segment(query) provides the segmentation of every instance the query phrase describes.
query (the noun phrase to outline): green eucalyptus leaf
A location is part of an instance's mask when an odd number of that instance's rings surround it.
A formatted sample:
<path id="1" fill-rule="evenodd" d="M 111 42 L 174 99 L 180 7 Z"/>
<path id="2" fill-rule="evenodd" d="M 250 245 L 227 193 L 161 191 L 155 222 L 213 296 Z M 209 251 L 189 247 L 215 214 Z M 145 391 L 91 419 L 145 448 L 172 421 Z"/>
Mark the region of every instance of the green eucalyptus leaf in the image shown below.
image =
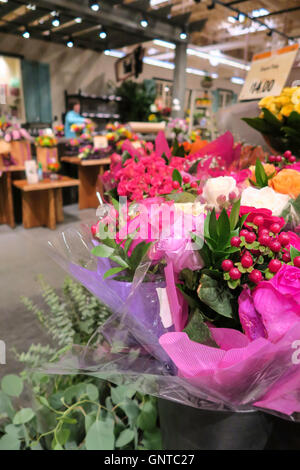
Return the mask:
<path id="1" fill-rule="evenodd" d="M 12 451 L 16 450 L 20 450 L 21 443 L 19 439 L 17 439 L 14 435 L 10 434 L 4 434 L 0 439 L 0 450 Z"/>
<path id="2" fill-rule="evenodd" d="M 106 420 L 96 420 L 90 427 L 87 433 L 85 442 L 87 450 L 114 450 L 115 445 L 114 426 L 114 420 L 111 418 L 106 418 Z"/>
<path id="3" fill-rule="evenodd" d="M 116 441 L 116 447 L 120 448 L 125 446 L 127 445 L 134 439 L 135 435 L 134 431 L 131 429 L 124 429 L 119 435 Z"/>
<path id="4" fill-rule="evenodd" d="M 18 376 L 13 374 L 9 374 L 9 375 L 4 376 L 1 382 L 1 387 L 3 391 L 3 392 L 10 396 L 14 396 L 16 397 L 20 396 L 23 390 L 23 383 L 22 379 Z"/>
<path id="5" fill-rule="evenodd" d="M 24 424 L 32 420 L 35 416 L 35 414 L 31 408 L 23 408 L 17 412 L 13 419 L 13 424 L 16 425 Z"/>

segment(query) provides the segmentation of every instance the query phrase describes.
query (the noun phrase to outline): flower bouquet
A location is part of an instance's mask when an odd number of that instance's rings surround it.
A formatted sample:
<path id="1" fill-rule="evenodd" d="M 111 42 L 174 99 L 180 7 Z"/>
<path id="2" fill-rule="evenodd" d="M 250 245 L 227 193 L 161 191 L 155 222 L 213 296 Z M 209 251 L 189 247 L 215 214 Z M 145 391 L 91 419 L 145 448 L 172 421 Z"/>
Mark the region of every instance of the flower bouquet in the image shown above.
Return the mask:
<path id="1" fill-rule="evenodd" d="M 64 126 L 63 124 L 59 124 L 54 126 L 54 132 L 56 137 L 64 137 Z"/>
<path id="2" fill-rule="evenodd" d="M 81 145 L 81 140 L 77 138 L 70 138 L 66 144 L 66 152 L 65 150 L 66 155 L 71 156 L 77 156 L 78 154 L 79 148 Z"/>
<path id="3" fill-rule="evenodd" d="M 3 132 L 4 142 L 10 146 L 10 156 L 5 158 L 4 163 L 10 165 L 19 165 L 23 166 L 26 160 L 31 160 L 31 150 L 30 143 L 31 137 L 27 130 L 22 128 L 17 125 L 10 125 L 9 127 L 7 122 L 2 124 Z"/>
<path id="4" fill-rule="evenodd" d="M 116 313 L 96 335 L 97 341 L 94 347 L 76 347 L 58 364 L 49 366 L 49 371 L 71 374 L 76 373 L 87 373 L 119 383 L 136 383 L 141 391 L 199 408 L 239 411 L 261 410 L 296 420 L 300 412 L 300 263 L 299 238 L 295 233 L 284 230 L 285 219 L 273 216 L 270 210 L 240 206 L 240 200 L 236 201 L 229 210 L 224 209 L 218 214 L 213 210 L 204 215 L 204 208 L 199 203 L 183 205 L 152 198 L 125 207 L 105 205 L 98 210 L 100 220 L 92 229 L 92 234 L 73 231 L 65 232 L 53 247 L 59 262 L 76 278 Z"/>
<path id="5" fill-rule="evenodd" d="M 86 124 L 72 124 L 71 127 L 71 131 L 75 133 L 77 138 L 79 138 L 84 131 Z"/>
<path id="6" fill-rule="evenodd" d="M 284 88 L 282 92 L 279 96 L 268 96 L 261 99 L 259 103 L 261 110 L 260 116 L 256 118 L 243 118 L 244 121 L 252 127 L 262 133 L 272 152 L 276 154 L 291 150 L 295 156 L 300 157 L 300 95 L 300 87 L 293 87 L 291 88 Z"/>
<path id="7" fill-rule="evenodd" d="M 54 136 L 50 135 L 41 135 L 35 138 L 35 142 L 36 146 L 37 158 L 38 163 L 41 163 L 43 171 L 47 171 L 48 165 L 54 162 L 58 162 L 57 140 Z"/>
<path id="8" fill-rule="evenodd" d="M 50 179 L 55 180 L 59 179 L 59 178 L 58 174 L 57 174 L 60 169 L 60 163 L 56 161 L 48 163 L 47 168 L 50 173 Z"/>

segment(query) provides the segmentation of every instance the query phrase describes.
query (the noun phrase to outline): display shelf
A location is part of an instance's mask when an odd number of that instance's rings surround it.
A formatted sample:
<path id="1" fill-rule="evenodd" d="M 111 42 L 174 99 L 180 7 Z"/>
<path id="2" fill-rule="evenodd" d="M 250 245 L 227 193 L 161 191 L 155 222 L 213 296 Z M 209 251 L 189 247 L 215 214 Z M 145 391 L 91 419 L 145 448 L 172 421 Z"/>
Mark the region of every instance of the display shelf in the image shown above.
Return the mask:
<path id="1" fill-rule="evenodd" d="M 120 118 L 118 111 L 118 103 L 122 98 L 119 96 L 112 94 L 108 94 L 98 95 L 83 93 L 80 89 L 79 92 L 74 94 L 69 94 L 65 90 L 65 102 L 66 110 L 68 110 L 70 101 L 76 99 L 80 102 L 81 110 L 81 115 L 87 118 L 103 120 L 107 120 L 114 119 L 116 120 Z"/>

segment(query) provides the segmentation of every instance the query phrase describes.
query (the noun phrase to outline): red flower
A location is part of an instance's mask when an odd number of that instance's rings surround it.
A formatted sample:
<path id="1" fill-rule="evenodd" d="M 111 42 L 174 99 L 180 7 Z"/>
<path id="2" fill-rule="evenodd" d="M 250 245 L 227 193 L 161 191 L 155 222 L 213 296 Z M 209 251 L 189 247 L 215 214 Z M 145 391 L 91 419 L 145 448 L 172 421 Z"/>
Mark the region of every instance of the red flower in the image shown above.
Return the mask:
<path id="1" fill-rule="evenodd" d="M 251 226 L 247 226 L 247 222 L 253 223 L 254 218 L 257 216 L 262 216 L 264 219 L 264 223 L 261 228 L 265 228 L 269 230 L 272 224 L 276 223 L 279 224 L 281 229 L 282 229 L 285 224 L 285 220 L 281 217 L 277 217 L 272 215 L 272 211 L 268 209 L 257 209 L 252 207 L 246 206 L 241 206 L 240 209 L 240 216 L 242 216 L 246 214 L 249 214 L 244 224 L 245 227 L 251 230 Z"/>

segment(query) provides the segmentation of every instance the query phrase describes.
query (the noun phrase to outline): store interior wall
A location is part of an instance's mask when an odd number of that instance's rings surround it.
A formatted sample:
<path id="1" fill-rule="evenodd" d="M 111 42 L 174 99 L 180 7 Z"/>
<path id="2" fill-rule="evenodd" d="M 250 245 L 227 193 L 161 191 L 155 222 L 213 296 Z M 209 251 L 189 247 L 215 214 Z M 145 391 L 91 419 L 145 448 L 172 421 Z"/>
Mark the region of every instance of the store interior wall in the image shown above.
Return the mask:
<path id="1" fill-rule="evenodd" d="M 78 48 L 69 49 L 65 46 L 53 43 L 33 39 L 25 40 L 14 35 L 4 34 L 0 34 L 0 52 L 15 54 L 19 54 L 29 61 L 38 61 L 50 64 L 51 91 L 52 99 L 52 116 L 57 116 L 60 121 L 62 114 L 65 110 L 64 91 L 66 90 L 70 93 L 77 93 L 80 88 L 83 92 L 93 94 L 100 94 L 104 92 L 106 83 L 110 80 L 115 82 L 114 64 L 117 59 L 91 50 L 76 49 Z M 138 80 L 154 77 L 169 80 L 173 80 L 173 70 L 166 69 L 159 67 L 144 64 L 144 70 Z M 219 78 L 214 80 L 212 89 L 223 88 L 231 90 L 238 95 L 240 91 L 240 86 L 232 84 L 229 79 L 223 79 Z M 200 89 L 202 77 L 197 75 L 187 74 L 187 81 L 186 86 L 190 89 Z M 235 73 L 229 69 L 228 75 Z"/>

